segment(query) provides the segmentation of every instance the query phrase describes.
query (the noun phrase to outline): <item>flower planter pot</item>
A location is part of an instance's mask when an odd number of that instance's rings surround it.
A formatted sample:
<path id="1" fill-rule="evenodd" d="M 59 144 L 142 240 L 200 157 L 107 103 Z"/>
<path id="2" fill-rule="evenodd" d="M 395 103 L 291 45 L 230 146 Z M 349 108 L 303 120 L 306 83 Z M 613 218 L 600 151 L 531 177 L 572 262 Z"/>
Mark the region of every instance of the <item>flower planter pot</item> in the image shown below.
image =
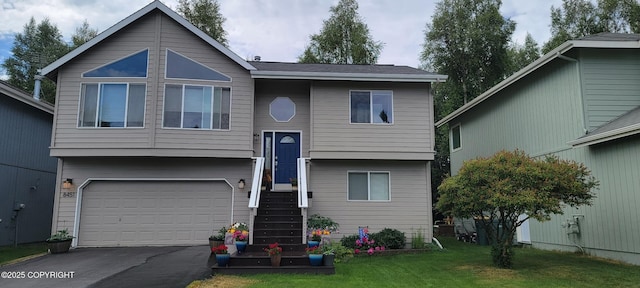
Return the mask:
<path id="1" fill-rule="evenodd" d="M 70 240 L 60 241 L 51 242 L 47 241 L 49 250 L 52 254 L 67 253 L 69 250 L 72 242 L 71 238 Z"/>
<path id="2" fill-rule="evenodd" d="M 335 256 L 334 254 L 325 254 L 323 258 L 323 266 L 334 266 L 334 262 Z"/>
<path id="3" fill-rule="evenodd" d="M 270 255 L 271 265 L 274 267 L 279 267 L 281 262 L 281 254 Z"/>
<path id="4" fill-rule="evenodd" d="M 237 250 L 238 254 L 243 253 L 245 250 L 247 246 L 247 242 L 245 241 L 236 241 L 235 243 Z"/>
<path id="5" fill-rule="evenodd" d="M 323 255 L 321 254 L 311 254 L 307 255 L 309 256 L 310 265 L 313 266 L 320 266 L 322 265 Z"/>
<path id="6" fill-rule="evenodd" d="M 306 243 L 308 243 L 308 247 L 310 248 L 314 247 L 319 246 L 320 242 L 318 241 L 313 241 L 311 240 Z"/>
<path id="7" fill-rule="evenodd" d="M 216 260 L 219 268 L 220 267 L 224 267 L 228 266 L 230 259 L 230 254 L 216 254 Z"/>
<path id="8" fill-rule="evenodd" d="M 213 249 L 213 248 L 218 246 L 225 243 L 224 242 L 223 240 L 215 240 L 209 239 L 209 244 L 211 249 Z"/>

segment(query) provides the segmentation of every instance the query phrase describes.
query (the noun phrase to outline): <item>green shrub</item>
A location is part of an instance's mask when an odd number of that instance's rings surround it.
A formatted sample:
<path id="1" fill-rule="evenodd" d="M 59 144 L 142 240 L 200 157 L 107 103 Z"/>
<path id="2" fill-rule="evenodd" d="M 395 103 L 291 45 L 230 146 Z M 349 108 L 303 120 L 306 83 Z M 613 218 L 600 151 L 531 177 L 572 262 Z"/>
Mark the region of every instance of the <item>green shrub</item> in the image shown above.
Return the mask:
<path id="1" fill-rule="evenodd" d="M 324 244 L 322 248 L 323 254 L 334 254 L 335 256 L 335 263 L 345 262 L 347 261 L 354 256 L 354 250 L 350 248 L 348 248 L 344 246 L 340 243 L 337 242 L 335 243 Z"/>
<path id="2" fill-rule="evenodd" d="M 404 233 L 396 229 L 386 228 L 378 232 L 374 233 L 370 233 L 370 238 L 374 240 L 377 245 L 383 246 L 387 249 L 404 249 L 406 242 L 406 238 Z"/>
<path id="3" fill-rule="evenodd" d="M 425 239 L 424 235 L 424 231 L 421 227 L 414 232 L 412 228 L 412 244 L 411 242 L 412 249 L 425 249 L 426 247 Z"/>
<path id="4" fill-rule="evenodd" d="M 355 249 L 356 247 L 356 240 L 360 239 L 359 238 L 359 235 L 355 234 L 354 235 L 344 236 L 342 238 L 340 241 L 340 242 L 342 245 L 343 246 L 350 249 Z"/>

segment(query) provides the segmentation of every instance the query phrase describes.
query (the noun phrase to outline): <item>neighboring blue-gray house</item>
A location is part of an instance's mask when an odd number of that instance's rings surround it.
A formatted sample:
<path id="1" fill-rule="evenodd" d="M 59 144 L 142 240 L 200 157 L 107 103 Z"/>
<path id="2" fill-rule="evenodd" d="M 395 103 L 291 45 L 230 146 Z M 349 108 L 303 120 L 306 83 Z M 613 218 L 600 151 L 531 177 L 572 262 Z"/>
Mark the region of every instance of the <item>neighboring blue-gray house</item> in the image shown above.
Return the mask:
<path id="1" fill-rule="evenodd" d="M 49 156 L 49 149 L 53 119 L 53 106 L 47 103 L 36 100 L 27 93 L 0 80 L 0 182 L 3 186 L 0 190 L 0 246 L 14 244 L 17 236 L 17 243 L 25 243 L 42 241 L 50 236 L 57 163 L 56 158 Z"/>
<path id="2" fill-rule="evenodd" d="M 502 149 L 511 150 L 520 149 L 535 157 L 551 155 L 584 163 L 600 183 L 593 206 L 566 209 L 564 215 L 554 216 L 550 221 L 542 223 L 530 221 L 530 241 L 533 247 L 571 251 L 582 250 L 589 254 L 640 264 L 640 161 L 640 35 L 602 33 L 565 43 L 503 81 L 436 123 L 438 127 L 448 124 L 450 129 L 451 159 L 451 173 L 456 174 L 464 161 L 480 156 L 487 157 Z"/>

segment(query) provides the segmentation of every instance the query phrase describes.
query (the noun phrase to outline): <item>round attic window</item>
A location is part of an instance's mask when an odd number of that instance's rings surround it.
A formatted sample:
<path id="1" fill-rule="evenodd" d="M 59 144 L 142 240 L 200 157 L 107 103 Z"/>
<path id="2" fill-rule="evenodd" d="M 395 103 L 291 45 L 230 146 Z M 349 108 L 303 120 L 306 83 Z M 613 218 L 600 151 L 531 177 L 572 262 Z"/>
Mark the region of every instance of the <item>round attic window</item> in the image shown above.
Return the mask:
<path id="1" fill-rule="evenodd" d="M 270 104 L 269 108 L 270 114 L 273 119 L 278 122 L 288 122 L 295 116 L 296 110 L 295 104 L 290 98 L 286 97 L 276 97 Z"/>

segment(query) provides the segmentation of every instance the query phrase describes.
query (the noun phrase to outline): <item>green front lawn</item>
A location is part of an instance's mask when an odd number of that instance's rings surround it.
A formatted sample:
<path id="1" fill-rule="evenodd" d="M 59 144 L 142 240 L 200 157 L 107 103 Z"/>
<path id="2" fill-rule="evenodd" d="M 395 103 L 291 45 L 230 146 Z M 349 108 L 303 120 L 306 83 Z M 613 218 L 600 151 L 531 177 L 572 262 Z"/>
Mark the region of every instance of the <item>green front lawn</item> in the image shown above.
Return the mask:
<path id="1" fill-rule="evenodd" d="M 0 265 L 8 263 L 12 261 L 20 258 L 47 252 L 48 248 L 46 242 L 40 242 L 42 243 L 21 244 L 16 247 L 12 245 L 0 247 Z"/>
<path id="2" fill-rule="evenodd" d="M 349 262 L 336 264 L 336 275 L 259 275 L 240 277 L 220 276 L 193 287 L 640 287 L 640 266 L 633 266 L 576 254 L 545 251 L 528 248 L 516 249 L 516 255 L 514 259 L 514 267 L 511 271 L 491 267 L 490 248 L 456 241 L 452 239 L 441 239 L 446 251 L 434 251 L 421 254 L 407 254 L 388 256 L 360 257 L 353 258 Z M 225 286 L 222 282 L 232 283 L 232 286 Z"/>

